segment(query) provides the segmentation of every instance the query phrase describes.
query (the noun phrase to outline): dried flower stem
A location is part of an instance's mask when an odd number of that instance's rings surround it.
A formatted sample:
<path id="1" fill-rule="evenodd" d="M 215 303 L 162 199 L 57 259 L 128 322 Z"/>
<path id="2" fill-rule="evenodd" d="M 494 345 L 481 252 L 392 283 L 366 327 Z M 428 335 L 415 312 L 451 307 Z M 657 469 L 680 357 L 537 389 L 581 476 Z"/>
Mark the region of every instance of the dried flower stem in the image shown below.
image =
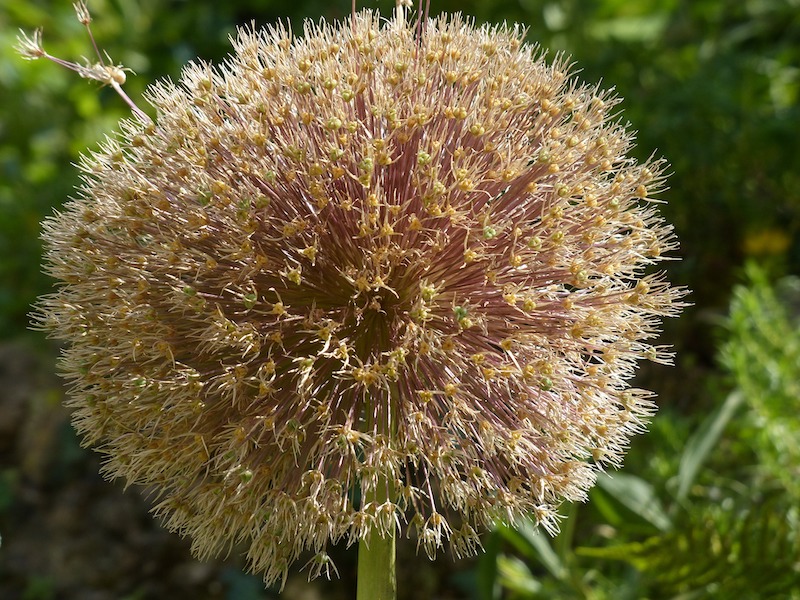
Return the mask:
<path id="1" fill-rule="evenodd" d="M 102 57 L 90 28 L 91 17 L 85 3 L 81 1 L 73 5 L 78 19 L 85 27 L 98 59 L 97 63 L 91 64 L 87 61 L 83 65 L 73 62 L 64 60 L 47 53 L 42 46 L 41 29 L 36 30 L 31 38 L 23 30 L 18 38 L 17 50 L 24 58 L 30 60 L 44 58 L 61 66 L 76 72 L 83 78 L 95 80 L 105 85 L 109 85 L 131 109 L 134 115 L 143 123 L 148 124 L 152 122 L 149 116 L 137 106 L 121 87 L 127 81 L 125 72 L 130 70 L 120 65 L 106 64 Z"/>

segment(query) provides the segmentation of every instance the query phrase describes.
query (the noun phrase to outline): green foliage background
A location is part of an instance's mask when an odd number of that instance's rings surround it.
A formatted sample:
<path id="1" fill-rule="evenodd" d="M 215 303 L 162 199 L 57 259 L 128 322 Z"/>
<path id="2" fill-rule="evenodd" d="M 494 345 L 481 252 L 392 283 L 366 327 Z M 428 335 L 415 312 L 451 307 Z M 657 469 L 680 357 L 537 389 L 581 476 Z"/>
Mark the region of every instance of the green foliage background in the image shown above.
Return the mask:
<path id="1" fill-rule="evenodd" d="M 623 473 L 601 481 L 589 505 L 565 508 L 564 532 L 552 542 L 525 527 L 495 532 L 479 565 L 461 574 L 475 598 L 727 598 L 734 589 L 740 598 L 800 598 L 800 488 L 800 336 L 798 324 L 800 253 L 800 0 L 437 0 L 431 13 L 461 11 L 482 21 L 518 21 L 530 27 L 529 40 L 573 57 L 584 81 L 602 81 L 623 96 L 624 118 L 639 130 L 637 152 L 642 160 L 655 152 L 673 165 L 663 211 L 682 241 L 682 261 L 670 264 L 671 281 L 691 287 L 693 307 L 667 326 L 666 338 L 677 350 L 677 367 L 643 369 L 643 385 L 659 391 L 661 410 L 648 434 L 636 440 Z M 67 198 L 78 181 L 74 161 L 113 128 L 127 108 L 109 89 L 101 89 L 45 61 L 25 62 L 12 51 L 18 29 L 44 28 L 44 45 L 51 54 L 72 60 L 92 51 L 67 0 L 5 0 L 0 7 L 0 340 L 27 339 L 47 353 L 43 339 L 27 330 L 29 304 L 51 284 L 40 272 L 39 221 Z M 178 78 L 181 65 L 192 58 L 219 60 L 228 52 L 228 38 L 238 24 L 289 19 L 298 31 L 304 18 L 341 18 L 349 12 L 349 3 L 261 0 L 90 0 L 95 37 L 115 60 L 137 71 L 125 87 L 131 98 L 140 98 L 147 83 L 162 77 Z M 13 504 L 14 485 L 0 484 L 0 514 Z M 366 5 L 388 13 L 394 3 L 382 1 Z M 12 459 L 3 459 L 4 474 L 15 472 Z"/>

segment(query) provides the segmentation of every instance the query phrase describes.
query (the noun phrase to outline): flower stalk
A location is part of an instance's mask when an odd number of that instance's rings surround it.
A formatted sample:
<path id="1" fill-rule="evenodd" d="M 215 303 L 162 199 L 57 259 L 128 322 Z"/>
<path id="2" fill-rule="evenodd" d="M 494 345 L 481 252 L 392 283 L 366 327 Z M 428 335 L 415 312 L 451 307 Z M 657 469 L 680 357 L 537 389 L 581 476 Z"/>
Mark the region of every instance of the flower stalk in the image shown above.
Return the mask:
<path id="1" fill-rule="evenodd" d="M 377 528 L 373 528 L 368 535 L 360 540 L 358 550 L 357 585 L 357 600 L 395 600 L 397 587 L 396 582 L 396 532 L 394 528 L 387 532 L 382 532 Z M 378 485 L 370 495 L 362 500 L 366 503 L 373 502 L 380 505 L 388 501 L 388 487 L 384 485 Z"/>

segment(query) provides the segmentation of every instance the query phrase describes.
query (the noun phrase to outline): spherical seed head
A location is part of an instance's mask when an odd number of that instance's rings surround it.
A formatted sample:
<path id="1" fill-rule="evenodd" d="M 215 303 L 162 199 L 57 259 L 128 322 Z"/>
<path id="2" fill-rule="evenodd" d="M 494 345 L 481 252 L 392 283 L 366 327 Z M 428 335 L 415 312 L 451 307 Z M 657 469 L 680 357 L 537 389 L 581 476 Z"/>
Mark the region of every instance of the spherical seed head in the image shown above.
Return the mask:
<path id="1" fill-rule="evenodd" d="M 530 513 L 552 529 L 562 500 L 582 500 L 600 468 L 620 463 L 628 440 L 653 411 L 648 393 L 627 385 L 638 359 L 666 360 L 665 352 L 650 344 L 662 316 L 676 313 L 682 292 L 645 270 L 675 246 L 671 230 L 660 218 L 650 197 L 663 179 L 660 161 L 639 164 L 626 156 L 633 138 L 613 117 L 614 96 L 572 79 L 562 57 L 548 64 L 517 27 L 474 27 L 456 15 L 418 24 L 365 12 L 341 24 L 308 25 L 301 39 L 280 28 L 239 31 L 233 55 L 219 68 L 190 63 L 178 84 L 160 83 L 149 90 L 158 115 L 156 124 L 124 123 L 121 135 L 85 160 L 82 193 L 45 224 L 46 268 L 62 285 L 40 303 L 38 322 L 67 343 L 63 363 L 77 429 L 106 455 L 105 473 L 160 490 L 159 512 L 170 528 L 191 536 L 201 557 L 243 542 L 253 568 L 276 582 L 302 551 L 313 550 L 328 572 L 327 544 L 400 527 L 414 534 L 430 556 L 448 540 L 456 554 L 472 554 L 481 546 L 475 530 Z"/>

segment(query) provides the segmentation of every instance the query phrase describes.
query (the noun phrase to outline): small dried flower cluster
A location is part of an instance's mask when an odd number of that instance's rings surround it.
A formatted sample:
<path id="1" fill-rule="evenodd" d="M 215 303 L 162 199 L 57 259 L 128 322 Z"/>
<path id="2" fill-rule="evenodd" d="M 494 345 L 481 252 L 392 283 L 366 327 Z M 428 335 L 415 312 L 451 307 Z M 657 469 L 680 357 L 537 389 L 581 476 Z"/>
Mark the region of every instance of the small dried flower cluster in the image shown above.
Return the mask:
<path id="1" fill-rule="evenodd" d="M 35 30 L 32 37 L 21 31 L 15 48 L 21 56 L 27 60 L 36 60 L 40 58 L 44 58 L 73 71 L 83 78 L 96 81 L 102 84 L 111 86 L 115 91 L 129 106 L 135 115 L 144 122 L 149 122 L 149 117 L 138 108 L 122 89 L 122 85 L 126 82 L 127 77 L 126 72 L 131 70 L 118 65 L 111 64 L 110 56 L 106 55 L 109 65 L 105 62 L 98 49 L 91 31 L 90 24 L 92 20 L 85 2 L 81 1 L 73 4 L 79 22 L 84 25 L 91 41 L 98 59 L 97 63 L 92 63 L 84 59 L 84 64 L 67 61 L 54 56 L 45 51 L 42 44 L 42 29 Z"/>
<path id="2" fill-rule="evenodd" d="M 661 317 L 677 312 L 682 291 L 644 270 L 676 246 L 669 226 L 663 223 L 650 196 L 663 181 L 661 162 L 641 164 L 626 156 L 633 138 L 614 118 L 614 96 L 573 79 L 562 57 L 548 64 L 517 27 L 475 27 L 456 16 L 412 23 L 400 11 L 388 22 L 366 11 L 341 24 L 307 25 L 302 39 L 281 27 L 240 31 L 231 57 L 220 68 L 198 63 L 186 67 L 179 84 L 159 83 L 148 92 L 158 119 L 123 123 L 122 132 L 81 164 L 86 177 L 80 195 L 45 224 L 48 270 L 62 285 L 40 302 L 39 324 L 67 343 L 62 367 L 70 383 L 75 426 L 106 455 L 105 473 L 159 489 L 158 512 L 170 528 L 192 537 L 197 555 L 206 556 L 243 543 L 252 567 L 274 583 L 301 554 L 310 549 L 312 576 L 334 569 L 326 552 L 329 543 L 358 541 L 372 531 L 406 531 L 431 556 L 448 541 L 457 556 L 480 549 L 477 530 L 530 513 L 552 530 L 562 500 L 582 500 L 604 465 L 620 465 L 627 443 L 654 410 L 648 393 L 628 385 L 638 360 L 668 361 L 665 350 L 651 344 Z"/>

